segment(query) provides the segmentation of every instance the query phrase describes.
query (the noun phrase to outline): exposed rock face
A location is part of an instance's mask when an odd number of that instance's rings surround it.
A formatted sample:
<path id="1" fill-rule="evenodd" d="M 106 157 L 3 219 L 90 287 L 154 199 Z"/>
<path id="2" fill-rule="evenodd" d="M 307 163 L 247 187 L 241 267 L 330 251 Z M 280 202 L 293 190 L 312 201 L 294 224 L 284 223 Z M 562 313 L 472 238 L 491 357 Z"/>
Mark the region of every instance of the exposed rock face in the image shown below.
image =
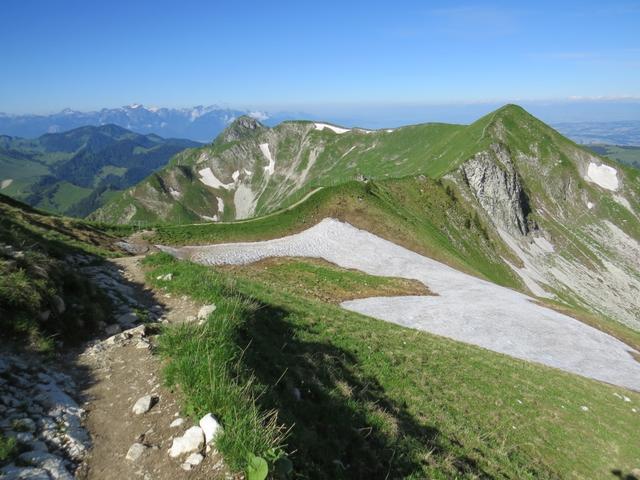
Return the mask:
<path id="1" fill-rule="evenodd" d="M 507 150 L 499 144 L 493 144 L 490 152 L 480 152 L 461 166 L 462 175 L 477 200 L 496 226 L 505 230 L 512 234 L 526 235 L 530 229 L 527 217 L 530 212 L 529 202 L 517 172 Z"/>
<path id="2" fill-rule="evenodd" d="M 226 129 L 222 135 L 224 142 L 238 141 L 244 137 L 248 133 L 262 128 L 262 125 L 254 118 L 247 116 L 241 116 L 236 120 Z"/>

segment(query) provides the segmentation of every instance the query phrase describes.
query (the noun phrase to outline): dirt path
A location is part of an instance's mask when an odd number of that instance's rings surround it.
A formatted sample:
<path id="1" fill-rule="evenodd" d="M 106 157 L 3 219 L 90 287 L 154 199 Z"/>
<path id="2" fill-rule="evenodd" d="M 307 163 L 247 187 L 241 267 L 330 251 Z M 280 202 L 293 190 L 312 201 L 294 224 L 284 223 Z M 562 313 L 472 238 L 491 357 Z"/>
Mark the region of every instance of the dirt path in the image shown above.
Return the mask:
<path id="1" fill-rule="evenodd" d="M 135 478 L 155 480 L 187 478 L 192 479 L 234 478 L 225 470 L 220 457 L 215 450 L 207 454 L 201 464 L 186 472 L 181 460 L 170 458 L 167 452 L 174 438 L 196 423 L 180 415 L 178 396 L 163 386 L 161 376 L 161 360 L 150 352 L 155 340 L 153 336 L 146 334 L 144 326 L 139 326 L 90 345 L 79 357 L 77 363 L 81 370 L 91 372 L 89 377 L 77 378 L 86 400 L 83 406 L 87 411 L 85 425 L 91 435 L 92 447 L 78 473 L 78 478 L 90 480 L 123 480 Z M 137 305 L 136 312 L 150 312 L 151 319 L 167 323 L 183 322 L 189 315 L 196 315 L 199 307 L 186 297 L 177 298 L 165 293 L 151 290 L 144 283 L 144 275 L 140 263 L 142 256 L 116 259 L 105 267 L 99 267 L 90 272 L 103 289 L 113 279 L 112 293 L 128 292 Z M 147 395 L 155 396 L 158 400 L 147 413 L 136 415 L 131 410 L 137 399 Z M 135 442 L 144 445 L 140 458 L 133 460 L 127 458 L 128 451 Z M 179 418 L 184 418 L 184 423 L 176 428 L 169 425 Z M 127 315 L 123 306 L 121 315 Z"/>

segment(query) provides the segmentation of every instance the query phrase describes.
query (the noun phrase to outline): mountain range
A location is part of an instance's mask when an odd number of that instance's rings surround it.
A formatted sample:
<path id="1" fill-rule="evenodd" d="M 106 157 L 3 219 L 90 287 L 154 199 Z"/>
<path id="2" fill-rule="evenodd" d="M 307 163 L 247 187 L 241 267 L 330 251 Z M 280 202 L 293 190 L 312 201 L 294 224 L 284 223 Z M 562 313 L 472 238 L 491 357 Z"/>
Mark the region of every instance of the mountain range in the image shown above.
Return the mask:
<path id="1" fill-rule="evenodd" d="M 164 108 L 146 107 L 140 103 L 116 108 L 106 108 L 96 111 L 83 112 L 67 109 L 48 115 L 36 115 L 32 114 L 14 115 L 0 113 L 0 134 L 30 138 L 36 137 L 46 133 L 58 133 L 84 126 L 98 126 L 112 124 L 143 134 L 155 134 L 165 137 L 180 137 L 205 142 L 209 142 L 236 118 L 242 115 L 250 115 L 265 121 L 270 117 L 264 112 L 252 112 L 244 110 L 223 108 L 218 106 L 197 106 L 189 108 Z M 278 121 L 277 117 L 272 121 Z"/>
<path id="2" fill-rule="evenodd" d="M 34 139 L 0 136 L 0 191 L 36 207 L 55 212 L 78 216 L 84 216 L 97 208 L 119 191 L 136 184 L 154 171 L 164 166 L 172 156 L 186 148 L 200 146 L 196 141 L 177 139 L 165 139 L 154 134 L 141 135 L 115 125 L 110 124 L 97 127 L 85 126 L 62 133 L 45 134 Z"/>

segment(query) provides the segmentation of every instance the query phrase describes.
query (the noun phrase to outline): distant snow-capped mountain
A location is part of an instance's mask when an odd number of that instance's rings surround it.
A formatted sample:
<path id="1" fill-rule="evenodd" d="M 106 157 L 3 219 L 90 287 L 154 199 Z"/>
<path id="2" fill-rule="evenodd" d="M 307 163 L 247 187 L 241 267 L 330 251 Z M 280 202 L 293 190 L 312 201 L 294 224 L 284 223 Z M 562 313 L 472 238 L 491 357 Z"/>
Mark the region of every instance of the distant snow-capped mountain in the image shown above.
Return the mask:
<path id="1" fill-rule="evenodd" d="M 27 114 L 23 115 L 0 114 L 0 134 L 31 138 L 47 133 L 57 133 L 84 126 L 114 124 L 141 134 L 155 133 L 165 138 L 173 137 L 184 138 L 205 142 L 209 142 L 219 134 L 228 124 L 241 115 L 249 115 L 261 121 L 272 120 L 267 112 L 230 109 L 217 106 L 197 106 L 190 108 L 171 108 L 149 107 L 139 104 L 133 104 L 117 108 L 105 108 L 98 111 L 81 112 L 70 109 L 65 109 L 57 113 L 46 115 Z"/>

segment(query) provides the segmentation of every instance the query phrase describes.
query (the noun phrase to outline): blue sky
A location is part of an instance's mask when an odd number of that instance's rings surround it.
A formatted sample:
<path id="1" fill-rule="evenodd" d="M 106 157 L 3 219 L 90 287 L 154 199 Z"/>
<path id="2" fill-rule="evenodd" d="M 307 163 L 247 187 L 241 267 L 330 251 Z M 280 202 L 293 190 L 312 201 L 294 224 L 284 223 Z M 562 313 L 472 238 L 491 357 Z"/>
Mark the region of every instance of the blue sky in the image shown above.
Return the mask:
<path id="1" fill-rule="evenodd" d="M 248 1 L 238 2 L 190 1 L 66 1 L 4 0 L 0 25 L 0 111 L 15 113 L 56 111 L 66 107 L 83 110 L 117 106 L 135 102 L 161 106 L 185 106 L 215 103 L 235 107 L 312 110 L 436 104 L 468 104 L 488 102 L 580 99 L 607 101 L 624 97 L 640 98 L 640 2 L 592 1 L 483 2 L 371 1 Z"/>

